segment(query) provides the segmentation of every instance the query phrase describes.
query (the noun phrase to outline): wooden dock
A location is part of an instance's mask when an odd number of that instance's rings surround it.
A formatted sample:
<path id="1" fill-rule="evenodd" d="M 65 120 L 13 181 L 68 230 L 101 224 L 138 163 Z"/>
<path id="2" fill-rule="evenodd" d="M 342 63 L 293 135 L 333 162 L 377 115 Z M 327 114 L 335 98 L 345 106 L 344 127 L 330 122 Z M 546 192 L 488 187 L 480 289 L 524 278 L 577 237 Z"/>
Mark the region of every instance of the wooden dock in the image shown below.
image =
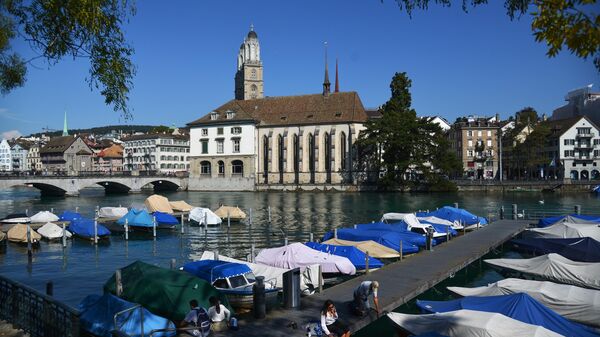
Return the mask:
<path id="1" fill-rule="evenodd" d="M 355 332 L 378 319 L 372 310 L 371 317 L 361 318 L 351 315 L 347 303 L 352 301 L 353 292 L 363 280 L 377 280 L 380 284 L 379 299 L 382 310 L 389 312 L 411 300 L 515 236 L 527 227 L 530 221 L 526 220 L 500 220 L 487 226 L 461 236 L 435 247 L 433 251 L 423 251 L 402 261 L 390 264 L 369 274 L 360 276 L 325 290 L 320 294 L 302 298 L 300 310 L 277 309 L 267 313 L 267 318 L 259 320 L 243 319 L 239 321 L 239 332 L 229 331 L 215 333 L 214 336 L 231 336 L 235 335 L 252 336 L 306 336 L 305 326 L 308 322 L 320 320 L 319 312 L 325 300 L 330 299 L 334 301 L 340 318 L 350 324 L 351 332 Z M 296 330 L 289 324 L 293 322 L 297 324 Z"/>

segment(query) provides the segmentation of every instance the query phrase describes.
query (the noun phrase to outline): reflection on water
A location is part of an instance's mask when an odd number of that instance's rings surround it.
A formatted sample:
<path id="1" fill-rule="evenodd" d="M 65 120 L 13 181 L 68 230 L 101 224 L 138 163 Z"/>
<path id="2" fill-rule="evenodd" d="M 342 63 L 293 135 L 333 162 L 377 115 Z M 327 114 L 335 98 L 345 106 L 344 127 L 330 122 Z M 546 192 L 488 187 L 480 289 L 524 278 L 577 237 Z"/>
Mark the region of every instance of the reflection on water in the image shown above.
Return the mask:
<path id="1" fill-rule="evenodd" d="M 219 204 L 236 205 L 248 212 L 252 209 L 253 218 L 252 225 L 237 222 L 227 226 L 203 228 L 186 226 L 183 236 L 179 231 L 159 231 L 155 240 L 149 235 L 132 235 L 127 242 L 122 235 L 112 235 L 109 242 L 95 246 L 90 242 L 79 240 L 70 240 L 64 250 L 60 242 L 52 243 L 42 242 L 33 255 L 32 262 L 28 263 L 26 247 L 9 243 L 3 254 L 0 250 L 0 273 L 43 291 L 46 282 L 54 281 L 54 296 L 74 306 L 89 293 L 101 293 L 103 284 L 115 270 L 139 259 L 151 263 L 168 268 L 173 257 L 178 267 L 199 256 L 205 250 L 215 250 L 232 257 L 245 259 L 254 243 L 257 252 L 262 248 L 283 245 L 286 235 L 290 242 L 308 240 L 312 231 L 316 239 L 333 228 L 379 220 L 383 212 L 407 212 L 430 209 L 458 202 L 460 206 L 484 216 L 494 213 L 503 205 L 508 210 L 514 202 L 521 207 L 571 212 L 574 205 L 579 204 L 584 211 L 594 208 L 600 210 L 598 199 L 587 193 L 565 195 L 555 194 L 521 193 L 501 194 L 466 192 L 459 194 L 341 193 L 221 192 L 175 192 L 164 194 L 171 200 L 184 200 L 193 205 L 216 209 Z M 102 190 L 84 190 L 79 198 L 42 198 L 34 190 L 23 188 L 0 192 L 0 218 L 9 213 L 29 211 L 29 214 L 53 208 L 56 213 L 77 208 L 84 216 L 93 217 L 95 207 L 141 204 L 149 194 L 117 195 L 105 196 Z M 272 222 L 268 223 L 268 207 L 270 207 Z M 544 205 L 540 207 L 539 200 L 545 200 Z"/>

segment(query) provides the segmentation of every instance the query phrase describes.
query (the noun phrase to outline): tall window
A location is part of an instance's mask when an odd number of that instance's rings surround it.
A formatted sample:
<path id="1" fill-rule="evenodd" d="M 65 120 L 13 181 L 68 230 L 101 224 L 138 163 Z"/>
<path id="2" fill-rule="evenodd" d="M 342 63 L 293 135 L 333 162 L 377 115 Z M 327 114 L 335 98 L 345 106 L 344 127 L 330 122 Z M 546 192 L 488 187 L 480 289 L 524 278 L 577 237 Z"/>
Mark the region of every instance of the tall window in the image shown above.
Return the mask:
<path id="1" fill-rule="evenodd" d="M 236 160 L 232 161 L 232 175 L 243 176 L 243 162 L 239 160 Z"/>
<path id="2" fill-rule="evenodd" d="M 324 153 L 325 165 L 325 171 L 329 173 L 330 171 L 331 173 L 331 139 L 330 134 L 326 132 L 324 135 L 324 149 L 325 155 Z"/>
<path id="3" fill-rule="evenodd" d="M 219 127 L 218 129 L 217 127 L 217 134 L 219 135 L 223 135 L 223 127 Z"/>
<path id="4" fill-rule="evenodd" d="M 218 161 L 218 172 L 219 176 L 224 176 L 225 172 L 225 166 L 223 161 Z"/>
<path id="5" fill-rule="evenodd" d="M 202 129 L 201 130 L 201 135 L 204 136 L 208 136 L 208 129 L 204 128 Z"/>
<path id="6" fill-rule="evenodd" d="M 280 183 L 283 183 L 284 161 L 285 163 L 284 152 L 284 139 L 282 135 L 278 135 L 278 166 L 280 177 Z"/>
<path id="7" fill-rule="evenodd" d="M 218 139 L 216 140 L 217 146 L 217 153 L 220 154 L 224 153 L 224 140 L 222 139 Z"/>
<path id="8" fill-rule="evenodd" d="M 238 138 L 234 138 L 236 139 L 232 139 L 233 149 L 232 153 L 239 153 L 240 151 L 240 139 Z"/>
<path id="9" fill-rule="evenodd" d="M 210 175 L 211 173 L 211 165 L 209 161 L 202 161 L 200 164 L 200 171 L 201 175 Z"/>
<path id="10" fill-rule="evenodd" d="M 346 136 L 344 132 L 341 133 L 340 144 L 340 159 L 341 159 L 340 163 L 341 167 L 340 168 L 341 170 L 345 170 L 347 169 L 346 164 L 347 166 L 347 141 Z"/>
<path id="11" fill-rule="evenodd" d="M 240 127 L 232 127 L 231 129 L 231 133 L 235 135 L 240 134 L 241 134 L 242 130 L 242 128 Z"/>
<path id="12" fill-rule="evenodd" d="M 309 171 L 314 174 L 315 168 L 315 150 L 314 135 L 309 133 L 308 138 L 308 147 Z"/>
<path id="13" fill-rule="evenodd" d="M 201 140 L 201 153 L 204 154 L 208 154 L 208 140 Z"/>

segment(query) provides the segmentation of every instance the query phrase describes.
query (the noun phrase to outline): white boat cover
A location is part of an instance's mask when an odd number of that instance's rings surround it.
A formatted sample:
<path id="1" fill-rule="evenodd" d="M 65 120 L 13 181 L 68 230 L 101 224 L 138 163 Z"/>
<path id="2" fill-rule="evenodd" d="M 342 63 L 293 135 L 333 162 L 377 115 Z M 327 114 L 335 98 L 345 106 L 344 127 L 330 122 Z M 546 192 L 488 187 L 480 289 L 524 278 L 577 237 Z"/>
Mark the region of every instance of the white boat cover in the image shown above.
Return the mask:
<path id="1" fill-rule="evenodd" d="M 571 223 L 582 224 L 594 224 L 598 225 L 599 224 L 598 221 L 594 220 L 588 220 L 577 217 L 576 216 L 566 215 L 565 217 L 558 221 L 553 224 L 565 222 Z"/>
<path id="2" fill-rule="evenodd" d="M 265 282 L 269 282 L 275 287 L 283 288 L 283 273 L 289 271 L 289 269 L 274 267 L 262 264 L 252 263 L 232 258 L 219 254 L 219 260 L 230 262 L 242 263 L 249 266 L 253 273 L 257 276 L 265 276 Z M 319 265 L 316 264 L 307 266 L 301 273 L 301 278 L 300 283 L 301 291 L 306 292 L 317 289 L 319 286 Z M 209 251 L 204 251 L 199 260 L 214 260 L 214 253 Z M 323 284 L 323 278 L 321 278 L 321 283 Z"/>
<path id="3" fill-rule="evenodd" d="M 62 227 L 50 222 L 48 222 L 37 230 L 38 233 L 43 237 L 50 240 L 55 239 L 62 238 L 63 234 L 63 230 Z M 65 234 L 67 238 L 70 238 L 72 235 L 69 231 L 65 229 Z"/>
<path id="4" fill-rule="evenodd" d="M 385 213 L 382 217 L 381 222 L 391 223 L 395 221 L 403 221 L 407 224 L 407 228 L 409 231 L 413 228 L 421 228 L 425 229 L 430 227 L 433 228 L 430 224 L 422 224 L 418 219 L 414 213 Z M 434 230 L 434 237 L 445 237 L 447 233 L 440 233 Z"/>
<path id="5" fill-rule="evenodd" d="M 542 228 L 527 229 L 524 233 L 522 237 L 533 238 L 576 238 L 589 237 L 595 239 L 596 241 L 600 241 L 600 227 L 596 224 L 589 224 L 562 222 L 560 222 L 548 227 Z"/>
<path id="6" fill-rule="evenodd" d="M 570 285 L 566 285 L 545 281 L 526 280 L 513 278 L 508 278 L 485 286 L 472 288 L 456 287 L 448 287 L 448 290 L 462 296 L 491 296 L 506 295 L 520 293 L 526 293 L 544 305 L 567 319 L 587 325 L 600 326 L 600 290 L 588 289 Z"/>
<path id="7" fill-rule="evenodd" d="M 268 249 L 264 249 L 256 256 L 255 261 L 259 263 L 281 268 L 290 269 L 300 267 L 302 271 L 309 265 L 317 264 L 321 265 L 322 273 L 339 273 L 353 275 L 356 273 L 356 269 L 349 259 L 345 257 L 333 255 L 312 249 L 301 243 L 293 243 L 286 246 Z"/>
<path id="8" fill-rule="evenodd" d="M 222 218 L 224 220 L 228 218 L 229 215 L 230 220 L 237 221 L 243 220 L 246 218 L 246 214 L 239 207 L 227 206 L 220 206 L 214 213 L 218 216 Z"/>
<path id="9" fill-rule="evenodd" d="M 48 211 L 41 211 L 30 217 L 32 223 L 42 223 L 58 221 L 59 217 L 52 213 Z"/>
<path id="10" fill-rule="evenodd" d="M 12 242 L 23 243 L 27 243 L 27 232 L 28 226 L 23 224 L 16 224 L 7 232 L 7 236 L 8 240 Z M 34 230 L 30 228 L 30 237 L 32 243 L 38 242 L 41 238 L 40 234 L 39 234 Z"/>
<path id="11" fill-rule="evenodd" d="M 371 240 L 365 241 L 352 241 L 333 238 L 322 243 L 326 244 L 342 246 L 353 246 L 365 253 L 368 251 L 370 256 L 376 258 L 398 258 L 400 253 L 390 248 Z"/>
<path id="12" fill-rule="evenodd" d="M 197 222 L 201 225 L 204 225 L 205 221 L 205 216 L 206 218 L 207 225 L 220 225 L 222 222 L 221 218 L 214 213 L 208 208 L 194 207 L 189 214 L 189 218 Z"/>
<path id="13" fill-rule="evenodd" d="M 148 211 L 148 212 L 152 213 L 156 211 L 171 214 L 174 212 L 170 205 L 169 201 L 166 197 L 159 195 L 154 194 L 147 198 L 144 203 Z"/>
<path id="14" fill-rule="evenodd" d="M 127 214 L 129 210 L 125 207 L 103 207 L 99 209 L 98 216 L 102 218 L 120 218 Z"/>
<path id="15" fill-rule="evenodd" d="M 417 219 L 441 225 L 449 226 L 454 229 L 459 230 L 457 229 L 462 229 L 464 226 L 459 223 L 461 222 L 456 221 L 452 222 L 452 221 L 447 220 L 433 216 L 428 216 L 426 217 L 418 217 Z"/>
<path id="16" fill-rule="evenodd" d="M 421 315 L 415 315 L 392 312 L 386 315 L 392 322 L 413 334 L 418 335 L 430 332 L 434 332 L 440 335 L 451 337 L 457 336 L 462 337 L 559 337 L 561 335 L 540 326 L 528 324 L 508 317 L 498 313 L 468 310 L 449 311 L 451 312 Z"/>
<path id="17" fill-rule="evenodd" d="M 170 201 L 169 203 L 171 207 L 174 211 L 188 212 L 192 210 L 195 207 L 191 205 L 184 201 Z"/>
<path id="18" fill-rule="evenodd" d="M 579 262 L 570 260 L 558 254 L 552 253 L 528 259 L 491 259 L 483 260 L 487 263 L 504 268 L 538 276 L 561 283 L 570 284 L 587 288 L 600 289 L 600 263 Z"/>

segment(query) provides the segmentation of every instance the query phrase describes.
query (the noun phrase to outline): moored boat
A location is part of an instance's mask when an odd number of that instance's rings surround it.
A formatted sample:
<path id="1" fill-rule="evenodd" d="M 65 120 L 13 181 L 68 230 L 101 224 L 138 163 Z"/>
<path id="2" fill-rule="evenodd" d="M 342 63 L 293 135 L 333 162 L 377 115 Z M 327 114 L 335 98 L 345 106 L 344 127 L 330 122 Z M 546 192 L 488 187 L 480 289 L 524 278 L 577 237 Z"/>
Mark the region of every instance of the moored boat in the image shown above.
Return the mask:
<path id="1" fill-rule="evenodd" d="M 306 242 L 305 245 L 315 250 L 347 258 L 355 267 L 358 270 L 365 270 L 367 266 L 366 263 L 367 258 L 366 254 L 357 248 L 353 246 L 341 246 L 321 243 L 311 242 Z M 377 259 L 369 255 L 368 259 L 369 269 L 377 269 L 382 267 L 383 263 Z"/>
<path id="2" fill-rule="evenodd" d="M 333 238 L 321 243 L 326 244 L 342 246 L 353 246 L 365 253 L 369 251 L 369 255 L 375 258 L 386 259 L 397 258 L 401 255 L 397 251 L 371 240 L 361 241 L 354 241 L 338 239 Z"/>
<path id="3" fill-rule="evenodd" d="M 163 196 L 154 194 L 147 198 L 144 203 L 148 211 L 148 212 L 152 213 L 157 211 L 170 214 L 173 214 L 173 210 L 167 198 Z"/>
<path id="4" fill-rule="evenodd" d="M 26 224 L 31 222 L 31 219 L 24 213 L 14 213 L 8 215 L 1 219 L 0 218 L 0 223 L 7 224 Z"/>
<path id="5" fill-rule="evenodd" d="M 84 217 L 79 213 L 66 210 L 59 216 L 59 221 L 65 221 L 70 222 L 78 219 L 82 219 Z"/>
<path id="6" fill-rule="evenodd" d="M 37 231 L 44 239 L 51 240 L 57 240 L 62 238 L 63 236 L 63 229 L 59 226 L 51 222 L 48 222 L 38 229 Z M 71 239 L 72 235 L 69 231 L 65 229 L 65 237 Z"/>
<path id="7" fill-rule="evenodd" d="M 552 253 L 556 253 L 569 259 L 574 261 L 587 262 L 600 262 L 600 242 L 588 237 L 581 238 L 531 238 L 515 239 L 511 240 L 513 247 L 519 251 L 535 255 L 542 255 Z"/>
<path id="8" fill-rule="evenodd" d="M 84 239 L 90 240 L 94 240 L 95 233 L 98 239 L 99 240 L 108 239 L 111 232 L 105 227 L 97 223 L 93 220 L 84 218 L 82 218 L 71 221 L 67 229 L 70 232 L 75 236 Z M 96 232 L 95 232 L 94 227 L 96 225 Z"/>
<path id="9" fill-rule="evenodd" d="M 126 207 L 101 207 L 98 211 L 98 217 L 101 218 L 120 218 L 126 214 L 127 214 L 128 210 Z"/>
<path id="10" fill-rule="evenodd" d="M 416 215 L 418 217 L 426 217 L 433 216 L 442 219 L 447 220 L 452 222 L 457 221 L 464 226 L 466 230 L 469 230 L 484 226 L 488 224 L 488 222 L 486 218 L 475 215 L 468 211 L 464 209 L 449 206 L 445 206 L 434 211 L 428 212 L 417 212 Z"/>
<path id="11" fill-rule="evenodd" d="M 559 222 L 550 226 L 542 228 L 538 228 L 526 229 L 523 233 L 523 238 L 578 238 L 589 237 L 598 241 L 600 241 L 600 224 L 596 223 L 579 223 Z"/>
<path id="12" fill-rule="evenodd" d="M 36 232 L 29 226 L 25 224 L 15 224 L 7 233 L 7 237 L 8 241 L 16 243 L 25 244 L 29 242 L 33 244 L 38 244 L 40 239 L 41 239 L 41 235 Z M 28 231 L 29 233 L 29 241 L 28 238 Z"/>
<path id="13" fill-rule="evenodd" d="M 171 207 L 174 211 L 181 212 L 188 212 L 190 211 L 195 207 L 191 205 L 184 201 L 169 201 L 169 203 Z"/>
<path id="14" fill-rule="evenodd" d="M 206 225 L 211 226 L 216 226 L 222 224 L 222 219 L 217 215 L 207 208 L 195 207 L 190 211 L 189 215 L 189 219 L 198 224 L 202 227 L 206 222 Z"/>
<path id="15" fill-rule="evenodd" d="M 157 228 L 162 229 L 174 229 L 179 223 L 179 221 L 172 215 L 167 213 L 159 212 L 161 211 L 157 211 L 152 214 L 156 222 Z"/>
<path id="16" fill-rule="evenodd" d="M 214 287 L 227 296 L 231 306 L 235 308 L 251 309 L 253 306 L 253 292 L 252 288 L 256 281 L 256 277 L 247 265 L 239 263 L 216 260 L 202 260 L 188 263 L 183 266 L 182 270 L 210 282 Z M 277 301 L 277 297 L 278 289 L 265 281 L 265 291 L 267 303 L 272 304 Z"/>
<path id="17" fill-rule="evenodd" d="M 31 223 L 43 223 L 54 222 L 59 221 L 59 217 L 52 213 L 48 211 L 41 211 L 31 216 L 30 221 L 31 219 Z"/>
<path id="18" fill-rule="evenodd" d="M 116 224 L 124 227 L 126 223 L 130 230 L 145 232 L 152 231 L 154 224 L 154 220 L 152 215 L 145 210 L 132 208 L 126 214 L 116 221 Z"/>
<path id="19" fill-rule="evenodd" d="M 224 221 L 226 221 L 229 217 L 229 220 L 233 222 L 237 222 L 242 221 L 246 219 L 246 213 L 242 211 L 239 207 L 227 206 L 221 205 L 217 210 L 213 212 Z"/>

